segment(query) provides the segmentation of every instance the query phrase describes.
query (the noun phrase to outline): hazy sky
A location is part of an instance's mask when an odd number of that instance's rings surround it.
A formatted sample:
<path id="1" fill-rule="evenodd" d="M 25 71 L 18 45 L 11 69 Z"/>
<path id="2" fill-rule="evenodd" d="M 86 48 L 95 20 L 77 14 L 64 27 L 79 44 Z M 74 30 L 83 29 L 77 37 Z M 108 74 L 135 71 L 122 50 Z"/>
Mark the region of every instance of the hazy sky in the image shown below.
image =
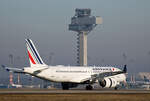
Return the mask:
<path id="1" fill-rule="evenodd" d="M 68 30 L 68 26 L 71 22 L 71 17 L 74 16 L 76 8 L 92 8 L 92 15 L 99 16 L 103 17 L 103 24 L 96 27 L 88 36 L 88 65 L 119 65 L 127 64 L 128 66 L 129 73 L 134 72 L 150 72 L 150 5 L 150 0 L 0 0 L 0 64 L 10 65 L 8 55 L 13 54 L 15 61 L 14 65 L 18 67 L 25 66 L 29 66 L 28 62 L 25 44 L 25 38 L 30 37 L 36 45 L 40 54 L 44 61 L 48 64 L 49 55 L 52 54 L 52 65 L 56 65 L 60 64 L 65 65 L 76 65 L 76 33 Z M 0 71 L 1 75 L 4 75 L 5 72 Z"/>

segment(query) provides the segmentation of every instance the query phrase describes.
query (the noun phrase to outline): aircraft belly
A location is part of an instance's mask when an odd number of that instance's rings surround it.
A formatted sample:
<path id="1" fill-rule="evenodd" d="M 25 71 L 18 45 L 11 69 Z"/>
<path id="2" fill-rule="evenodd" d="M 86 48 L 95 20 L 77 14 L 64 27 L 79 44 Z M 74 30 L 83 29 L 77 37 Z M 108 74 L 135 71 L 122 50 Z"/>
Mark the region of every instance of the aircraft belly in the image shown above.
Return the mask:
<path id="1" fill-rule="evenodd" d="M 71 75 L 67 74 L 58 74 L 56 75 L 50 75 L 49 78 L 51 81 L 60 82 L 70 82 L 79 83 L 83 80 L 89 78 L 89 75 L 85 75 L 87 76 L 83 75 L 79 74 L 81 75 L 74 74 L 76 75 L 70 74 Z"/>

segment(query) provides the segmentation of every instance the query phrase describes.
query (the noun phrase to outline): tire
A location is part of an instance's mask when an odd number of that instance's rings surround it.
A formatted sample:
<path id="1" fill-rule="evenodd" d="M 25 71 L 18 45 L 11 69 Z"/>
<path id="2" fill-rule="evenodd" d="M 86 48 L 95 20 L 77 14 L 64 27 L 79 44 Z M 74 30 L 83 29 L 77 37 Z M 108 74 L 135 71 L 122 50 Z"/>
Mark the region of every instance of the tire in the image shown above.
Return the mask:
<path id="1" fill-rule="evenodd" d="M 118 87 L 115 87 L 114 90 L 118 90 Z"/>
<path id="2" fill-rule="evenodd" d="M 61 83 L 63 91 L 64 90 L 69 90 L 69 84 L 67 83 Z"/>
<path id="3" fill-rule="evenodd" d="M 87 85 L 86 88 L 86 90 L 93 90 L 93 87 L 91 85 Z"/>

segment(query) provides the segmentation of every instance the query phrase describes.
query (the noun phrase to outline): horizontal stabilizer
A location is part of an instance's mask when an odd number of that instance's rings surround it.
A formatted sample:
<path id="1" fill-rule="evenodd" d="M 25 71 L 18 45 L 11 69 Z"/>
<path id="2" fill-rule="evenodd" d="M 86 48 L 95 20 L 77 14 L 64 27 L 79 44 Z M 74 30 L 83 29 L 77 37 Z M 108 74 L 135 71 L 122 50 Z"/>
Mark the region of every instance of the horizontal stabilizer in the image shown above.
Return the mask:
<path id="1" fill-rule="evenodd" d="M 7 71 L 9 72 L 20 73 L 24 73 L 24 70 L 22 69 L 9 67 L 2 65 L 1 64 L 2 68 L 3 68 Z"/>

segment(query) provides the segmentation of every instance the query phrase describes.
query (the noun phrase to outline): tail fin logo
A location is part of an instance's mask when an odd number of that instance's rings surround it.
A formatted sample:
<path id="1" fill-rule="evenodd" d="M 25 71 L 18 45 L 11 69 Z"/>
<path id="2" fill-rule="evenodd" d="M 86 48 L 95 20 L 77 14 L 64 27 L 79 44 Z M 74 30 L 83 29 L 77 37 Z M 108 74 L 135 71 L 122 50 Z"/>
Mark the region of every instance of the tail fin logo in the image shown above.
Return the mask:
<path id="1" fill-rule="evenodd" d="M 33 64 L 36 64 L 29 51 L 28 50 L 28 55 L 30 59 Z"/>
<path id="2" fill-rule="evenodd" d="M 44 64 L 44 63 L 40 56 L 33 43 L 31 39 L 26 39 L 27 50 L 30 61 L 31 66 L 33 64 Z"/>

